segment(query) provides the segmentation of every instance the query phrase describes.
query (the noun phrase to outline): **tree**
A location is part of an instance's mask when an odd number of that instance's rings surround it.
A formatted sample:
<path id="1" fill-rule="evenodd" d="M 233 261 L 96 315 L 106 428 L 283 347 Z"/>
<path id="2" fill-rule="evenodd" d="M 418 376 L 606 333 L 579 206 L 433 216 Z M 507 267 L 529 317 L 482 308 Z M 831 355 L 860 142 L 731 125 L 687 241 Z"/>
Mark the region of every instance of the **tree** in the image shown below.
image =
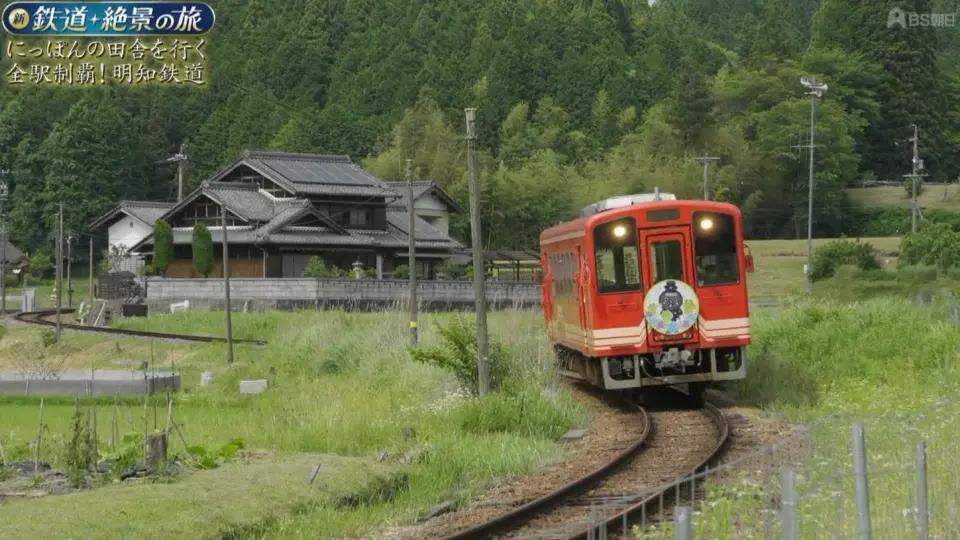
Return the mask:
<path id="1" fill-rule="evenodd" d="M 213 244 L 211 234 L 207 228 L 203 223 L 197 223 L 193 229 L 192 244 L 193 265 L 196 270 L 205 277 L 208 277 L 214 267 Z"/>
<path id="2" fill-rule="evenodd" d="M 157 273 L 163 275 L 168 266 L 173 254 L 173 236 L 171 227 L 165 220 L 161 219 L 156 222 L 153 233 L 154 241 L 154 254 L 152 266 Z"/>
<path id="3" fill-rule="evenodd" d="M 36 278 L 41 279 L 52 269 L 53 265 L 50 254 L 42 252 L 37 252 L 30 257 L 29 262 L 30 273 Z"/>

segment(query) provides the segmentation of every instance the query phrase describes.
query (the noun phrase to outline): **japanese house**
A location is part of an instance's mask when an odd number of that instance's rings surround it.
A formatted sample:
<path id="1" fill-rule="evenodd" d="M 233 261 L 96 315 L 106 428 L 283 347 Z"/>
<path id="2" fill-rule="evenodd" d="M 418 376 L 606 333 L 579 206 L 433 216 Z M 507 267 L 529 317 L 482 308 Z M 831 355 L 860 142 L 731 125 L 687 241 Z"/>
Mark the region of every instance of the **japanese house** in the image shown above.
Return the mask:
<path id="1" fill-rule="evenodd" d="M 216 174 L 160 216 L 173 227 L 174 256 L 165 273 L 168 278 L 203 277 L 194 270 L 192 259 L 192 232 L 198 222 L 209 228 L 214 244 L 214 269 L 208 277 L 222 277 L 222 208 L 226 211 L 228 253 L 231 277 L 301 277 L 311 256 L 320 256 L 330 266 L 351 270 L 359 262 L 364 268 L 374 270 L 378 277 L 387 277 L 398 265 L 407 263 L 409 217 L 401 190 L 366 173 L 346 156 L 314 155 L 271 152 L 247 152 L 237 161 Z M 420 203 L 424 217 L 415 209 L 415 234 L 418 276 L 432 278 L 439 264 L 463 247 L 448 235 L 446 214 L 432 207 L 435 199 L 449 211 L 459 211 L 459 205 L 433 183 L 417 183 L 421 188 L 415 195 L 415 201 Z M 128 247 L 129 252 L 149 257 L 153 250 L 152 224 L 150 233 Z M 94 222 L 99 226 L 118 223 L 115 213 Z M 435 226 L 425 220 L 435 218 Z"/>

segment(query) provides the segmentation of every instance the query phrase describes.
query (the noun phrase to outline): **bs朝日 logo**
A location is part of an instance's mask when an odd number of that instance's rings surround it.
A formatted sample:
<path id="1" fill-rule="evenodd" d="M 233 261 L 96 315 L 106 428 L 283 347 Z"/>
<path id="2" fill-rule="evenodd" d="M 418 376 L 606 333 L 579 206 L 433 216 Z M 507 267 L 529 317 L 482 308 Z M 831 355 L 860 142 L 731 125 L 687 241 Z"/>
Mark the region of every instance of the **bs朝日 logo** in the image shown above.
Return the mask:
<path id="1" fill-rule="evenodd" d="M 699 316 L 699 303 L 696 293 L 688 284 L 678 280 L 665 280 L 655 284 L 649 289 L 644 298 L 644 312 L 647 323 L 655 330 L 666 335 L 676 335 L 687 331 L 696 323 Z"/>
<path id="2" fill-rule="evenodd" d="M 906 15 L 904 11 L 898 7 L 895 7 L 889 11 L 888 15 L 887 24 L 887 28 L 892 28 L 898 25 L 902 28 L 906 28 Z"/>

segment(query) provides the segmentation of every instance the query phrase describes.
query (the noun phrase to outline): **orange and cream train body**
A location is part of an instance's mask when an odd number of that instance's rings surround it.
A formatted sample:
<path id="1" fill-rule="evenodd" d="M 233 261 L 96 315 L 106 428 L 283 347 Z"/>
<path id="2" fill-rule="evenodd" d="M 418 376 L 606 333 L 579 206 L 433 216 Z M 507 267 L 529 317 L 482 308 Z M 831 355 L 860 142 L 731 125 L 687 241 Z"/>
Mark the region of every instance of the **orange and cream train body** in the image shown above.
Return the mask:
<path id="1" fill-rule="evenodd" d="M 707 382 L 742 379 L 746 376 L 746 347 L 751 341 L 746 273 L 753 272 L 753 259 L 743 241 L 742 215 L 737 207 L 726 203 L 678 199 L 670 194 L 657 192 L 608 199 L 582 209 L 580 218 L 546 230 L 540 235 L 543 309 L 550 339 L 556 347 L 561 372 L 611 391 L 663 385 L 688 385 L 693 396 L 700 398 Z"/>

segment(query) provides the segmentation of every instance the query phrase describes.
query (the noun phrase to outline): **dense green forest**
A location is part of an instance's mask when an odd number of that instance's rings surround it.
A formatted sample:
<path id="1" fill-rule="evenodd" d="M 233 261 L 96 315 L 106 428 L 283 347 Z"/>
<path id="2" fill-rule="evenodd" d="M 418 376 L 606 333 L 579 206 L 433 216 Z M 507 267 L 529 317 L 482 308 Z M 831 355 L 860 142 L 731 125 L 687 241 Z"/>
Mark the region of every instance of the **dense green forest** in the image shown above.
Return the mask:
<path id="1" fill-rule="evenodd" d="M 209 38 L 210 85 L 206 88 L 15 89 L 5 85 L 0 92 L 0 169 L 8 169 L 13 193 L 9 206 L 13 239 L 27 251 L 49 251 L 57 203 L 66 203 L 65 226 L 76 235 L 84 235 L 86 224 L 121 199 L 171 200 L 176 195 L 174 167 L 155 163 L 187 144 L 187 187 L 193 187 L 248 148 L 348 154 L 379 178 L 400 179 L 404 159 L 413 158 L 417 178 L 434 178 L 460 200 L 467 199 L 463 108 L 477 107 L 482 170 L 484 237 L 488 248 L 535 247 L 541 229 L 574 216 L 580 207 L 606 196 L 659 189 L 699 198 L 703 168 L 692 157 L 709 153 L 723 160 L 710 170 L 715 198 L 741 206 L 752 238 L 789 237 L 806 233 L 807 174 L 810 100 L 798 80 L 813 74 L 830 86 L 817 111 L 815 235 L 861 234 L 864 218 L 843 190 L 865 178 L 897 180 L 910 171 L 912 123 L 921 127 L 920 152 L 932 180 L 956 179 L 960 173 L 960 28 L 887 28 L 887 14 L 895 6 L 920 13 L 956 12 L 956 0 L 661 0 L 652 6 L 632 0 L 491 0 L 483 2 L 404 0 L 216 0 L 217 24 Z M 465 215 L 453 227 L 460 238 L 468 240 Z"/>

